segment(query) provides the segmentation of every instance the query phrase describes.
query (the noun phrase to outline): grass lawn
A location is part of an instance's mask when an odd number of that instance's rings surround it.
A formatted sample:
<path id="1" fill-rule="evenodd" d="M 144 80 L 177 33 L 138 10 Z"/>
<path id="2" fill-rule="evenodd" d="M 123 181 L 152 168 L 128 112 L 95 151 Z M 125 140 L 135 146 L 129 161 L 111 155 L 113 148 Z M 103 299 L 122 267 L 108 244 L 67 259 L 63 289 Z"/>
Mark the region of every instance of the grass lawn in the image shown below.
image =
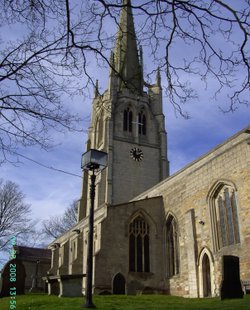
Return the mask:
<path id="1" fill-rule="evenodd" d="M 221 301 L 217 298 L 195 299 L 188 299 L 177 297 L 162 295 L 153 295 L 127 296 L 111 295 L 109 296 L 94 296 L 93 301 L 97 308 L 103 310 L 145 310 L 182 309 L 188 310 L 199 309 L 203 310 L 210 309 L 229 310 L 250 309 L 250 295 L 246 295 L 243 299 L 227 300 Z M 35 294 L 27 294 L 29 295 L 17 296 L 16 299 L 16 310 L 71 310 L 82 309 L 84 302 L 84 298 L 59 298 L 55 296 L 51 296 Z M 0 310 L 10 310 L 9 304 L 10 298 L 0 299 Z"/>

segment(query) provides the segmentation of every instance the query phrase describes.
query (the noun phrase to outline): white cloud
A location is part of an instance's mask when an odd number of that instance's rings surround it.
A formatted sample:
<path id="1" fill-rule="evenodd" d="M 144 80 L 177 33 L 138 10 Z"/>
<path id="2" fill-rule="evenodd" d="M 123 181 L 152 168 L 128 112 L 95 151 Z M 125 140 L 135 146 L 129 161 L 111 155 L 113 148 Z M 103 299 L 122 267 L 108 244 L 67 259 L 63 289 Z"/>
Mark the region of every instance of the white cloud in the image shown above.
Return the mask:
<path id="1" fill-rule="evenodd" d="M 204 92 L 198 102 L 186 107 L 192 119 L 185 120 L 180 116 L 176 118 L 172 107 L 165 107 L 165 112 L 167 120 L 167 125 L 169 148 L 169 155 L 171 171 L 174 172 L 210 150 L 244 128 L 249 125 L 250 113 L 249 108 L 244 106 L 232 113 L 227 113 L 225 114 L 219 111 L 216 102 L 211 102 L 205 92 Z"/>
<path id="2" fill-rule="evenodd" d="M 222 114 L 217 107 L 220 103 L 210 99 L 214 86 L 211 82 L 208 90 L 204 91 L 204 85 L 201 86 L 201 82 L 198 78 L 191 81 L 199 89 L 200 97 L 198 101 L 186 105 L 187 112 L 191 115 L 191 120 L 185 120 L 179 116 L 176 119 L 173 107 L 168 103 L 168 98 L 164 98 L 164 108 L 166 119 L 168 135 L 168 149 L 171 171 L 174 172 L 211 149 L 249 124 L 249 109 L 244 107 L 232 114 Z M 42 167 L 27 159 L 22 159 L 23 163 L 17 166 L 12 165 L 8 163 L 0 167 L 1 175 L 3 179 L 13 181 L 20 185 L 21 189 L 25 193 L 27 203 L 31 203 L 34 217 L 44 219 L 63 212 L 75 198 L 79 198 L 81 189 L 81 178 L 71 176 L 50 170 Z M 24 155 L 41 163 L 79 175 L 81 175 L 81 170 L 80 165 L 81 159 L 81 155 L 85 150 L 86 131 L 88 127 L 89 118 L 91 107 L 91 102 L 90 98 L 94 91 L 90 89 L 85 97 L 81 96 L 76 96 L 72 98 L 62 98 L 66 105 L 70 109 L 72 113 L 77 113 L 84 119 L 82 126 L 85 131 L 81 133 L 72 132 L 64 135 L 59 133 L 53 133 L 53 137 L 57 145 L 48 152 L 43 151 L 36 148 L 20 149 L 19 152 Z M 89 61 L 89 69 L 91 74 L 100 80 L 101 91 L 106 90 L 109 70 L 94 66 L 91 58 Z M 144 61 L 148 66 L 148 70 L 151 70 L 151 61 L 147 62 L 145 58 Z M 226 94 L 223 95 L 220 102 L 227 101 Z M 163 75 L 162 83 L 167 85 Z"/>

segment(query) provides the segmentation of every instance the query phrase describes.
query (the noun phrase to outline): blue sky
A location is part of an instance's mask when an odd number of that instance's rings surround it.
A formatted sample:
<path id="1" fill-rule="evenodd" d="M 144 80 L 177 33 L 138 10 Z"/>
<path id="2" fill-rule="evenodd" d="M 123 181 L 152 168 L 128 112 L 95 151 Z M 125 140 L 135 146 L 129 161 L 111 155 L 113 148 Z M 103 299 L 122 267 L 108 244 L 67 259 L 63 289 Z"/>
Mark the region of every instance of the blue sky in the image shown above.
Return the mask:
<path id="1" fill-rule="evenodd" d="M 242 106 L 233 113 L 228 113 L 224 114 L 217 108 L 227 102 L 227 93 L 221 94 L 217 101 L 211 97 L 213 90 L 213 80 L 209 81 L 207 90 L 204 90 L 204 86 L 197 80 L 196 84 L 199 91 L 199 99 L 186 105 L 185 109 L 191 117 L 188 121 L 176 114 L 167 97 L 164 96 L 164 110 L 166 122 L 166 128 L 168 135 L 168 151 L 171 174 L 210 150 L 250 124 L 250 108 Z M 20 187 L 26 197 L 26 202 L 31 204 L 33 218 L 40 220 L 44 219 L 48 219 L 52 216 L 62 214 L 74 199 L 80 198 L 81 192 L 81 177 L 74 176 L 57 172 L 53 170 L 45 168 L 31 161 L 20 157 L 22 163 L 15 165 L 8 163 L 0 166 L 0 176 L 5 180 L 10 180 L 16 182 Z M 82 122 L 83 132 L 73 132 L 65 134 L 54 133 L 53 137 L 56 144 L 51 150 L 47 152 L 36 148 L 20 148 L 18 152 L 27 157 L 48 166 L 67 171 L 74 174 L 81 176 L 81 156 L 85 149 L 86 134 L 90 119 L 91 102 L 93 93 L 91 89 L 88 97 L 78 96 L 74 98 L 65 99 L 65 104 L 71 110 L 78 113 L 84 121 Z M 102 93 L 107 87 L 107 81 L 109 70 L 97 68 L 93 65 L 91 69 L 95 78 L 99 79 Z M 150 62 L 145 59 L 144 63 L 150 67 Z M 163 76 L 162 78 L 162 85 L 167 84 Z"/>
<path id="2" fill-rule="evenodd" d="M 187 110 L 191 116 L 190 120 L 185 120 L 180 116 L 176 115 L 172 106 L 168 103 L 167 98 L 164 98 L 164 110 L 166 121 L 166 128 L 168 135 L 168 152 L 170 163 L 170 168 L 171 174 L 210 150 L 214 147 L 245 127 L 250 124 L 250 109 L 243 106 L 233 113 L 224 114 L 218 110 L 218 102 L 210 102 L 205 93 L 202 92 L 200 101 L 187 106 Z M 19 184 L 26 197 L 26 202 L 32 206 L 33 217 L 39 219 L 47 219 L 54 215 L 62 214 L 74 199 L 79 198 L 81 193 L 81 178 L 58 172 L 42 167 L 31 161 L 21 158 L 22 163 L 15 165 L 7 163 L 0 167 L 1 171 L 1 177 L 6 180 L 10 180 Z M 83 124 L 85 131 L 80 133 L 76 132 L 70 133 L 64 135 L 58 134 L 54 137 L 57 145 L 48 152 L 36 148 L 24 149 L 20 149 L 19 153 L 48 166 L 67 171 L 74 174 L 81 176 L 81 170 L 80 165 L 81 159 L 81 155 L 85 150 L 86 133 L 90 114 L 91 99 L 84 102 L 78 97 L 75 103 L 79 114 L 86 119 Z"/>

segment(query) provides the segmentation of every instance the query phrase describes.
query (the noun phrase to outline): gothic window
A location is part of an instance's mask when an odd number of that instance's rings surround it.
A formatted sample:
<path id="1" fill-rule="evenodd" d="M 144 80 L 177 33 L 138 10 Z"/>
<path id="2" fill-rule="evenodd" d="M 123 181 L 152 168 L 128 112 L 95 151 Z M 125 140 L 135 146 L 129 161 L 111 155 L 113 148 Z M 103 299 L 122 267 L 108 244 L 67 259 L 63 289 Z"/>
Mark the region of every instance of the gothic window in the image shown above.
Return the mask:
<path id="1" fill-rule="evenodd" d="M 63 265 L 64 261 L 64 246 L 61 246 L 59 249 L 59 267 Z"/>
<path id="2" fill-rule="evenodd" d="M 139 135 L 146 135 L 146 117 L 143 111 L 141 111 L 138 115 L 138 131 Z"/>
<path id="3" fill-rule="evenodd" d="M 213 223 L 214 235 L 216 239 L 215 242 L 217 250 L 226 246 L 235 244 L 240 243 L 239 226 L 238 222 L 237 205 L 235 191 L 233 187 L 226 185 L 221 185 L 217 190 L 214 195 L 212 199 L 213 216 L 214 220 Z"/>
<path id="4" fill-rule="evenodd" d="M 72 261 L 74 261 L 77 257 L 77 239 L 74 239 L 72 242 L 72 249 L 71 247 L 72 255 Z"/>
<path id="5" fill-rule="evenodd" d="M 133 114 L 131 110 L 129 109 L 131 108 L 128 108 L 124 110 L 123 117 L 123 130 L 125 131 L 132 132 L 132 122 Z"/>
<path id="6" fill-rule="evenodd" d="M 133 272 L 150 272 L 150 253 L 149 226 L 141 215 L 139 215 L 130 223 L 129 230 L 129 270 Z"/>
<path id="7" fill-rule="evenodd" d="M 166 227 L 166 248 L 167 256 L 166 254 L 167 262 L 167 273 L 168 277 L 171 277 L 175 275 L 179 274 L 179 253 L 178 234 L 177 223 L 172 215 L 170 215 L 167 220 Z"/>

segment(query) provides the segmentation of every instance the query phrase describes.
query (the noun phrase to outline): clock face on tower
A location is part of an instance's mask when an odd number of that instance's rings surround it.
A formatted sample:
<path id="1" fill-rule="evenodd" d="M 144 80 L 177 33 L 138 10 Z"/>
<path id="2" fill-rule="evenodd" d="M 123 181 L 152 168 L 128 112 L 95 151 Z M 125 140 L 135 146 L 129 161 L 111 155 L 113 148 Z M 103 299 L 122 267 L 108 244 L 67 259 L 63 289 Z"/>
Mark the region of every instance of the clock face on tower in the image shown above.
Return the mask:
<path id="1" fill-rule="evenodd" d="M 144 156 L 142 150 L 138 148 L 132 148 L 130 151 L 130 156 L 133 160 L 137 161 L 141 161 L 142 160 Z"/>

